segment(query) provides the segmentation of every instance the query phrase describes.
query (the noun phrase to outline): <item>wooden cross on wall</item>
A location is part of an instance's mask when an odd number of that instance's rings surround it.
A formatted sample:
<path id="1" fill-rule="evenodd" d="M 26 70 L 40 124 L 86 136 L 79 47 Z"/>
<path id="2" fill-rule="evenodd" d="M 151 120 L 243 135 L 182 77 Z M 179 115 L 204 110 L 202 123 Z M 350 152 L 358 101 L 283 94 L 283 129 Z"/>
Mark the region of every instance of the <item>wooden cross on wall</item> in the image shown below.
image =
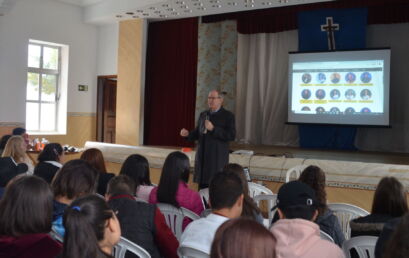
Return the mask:
<path id="1" fill-rule="evenodd" d="M 328 45 L 329 50 L 334 50 L 336 49 L 335 44 L 334 32 L 339 30 L 340 27 L 339 24 L 337 24 L 333 23 L 333 17 L 326 17 L 326 24 L 321 25 L 321 31 L 327 31 Z"/>

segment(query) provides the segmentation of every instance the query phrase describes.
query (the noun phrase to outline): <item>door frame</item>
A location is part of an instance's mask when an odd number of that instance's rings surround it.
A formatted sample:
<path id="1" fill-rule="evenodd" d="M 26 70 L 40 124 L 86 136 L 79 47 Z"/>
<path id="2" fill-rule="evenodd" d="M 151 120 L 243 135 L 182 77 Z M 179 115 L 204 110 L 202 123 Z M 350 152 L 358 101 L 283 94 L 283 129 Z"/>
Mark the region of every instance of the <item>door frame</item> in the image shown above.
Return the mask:
<path id="1" fill-rule="evenodd" d="M 96 136 L 96 140 L 99 142 L 103 142 L 103 123 L 104 125 L 103 116 L 103 109 L 104 105 L 103 101 L 104 95 L 104 84 L 106 80 L 117 80 L 117 75 L 106 75 L 104 76 L 98 76 L 97 79 L 97 112 L 96 110 L 97 116 Z"/>

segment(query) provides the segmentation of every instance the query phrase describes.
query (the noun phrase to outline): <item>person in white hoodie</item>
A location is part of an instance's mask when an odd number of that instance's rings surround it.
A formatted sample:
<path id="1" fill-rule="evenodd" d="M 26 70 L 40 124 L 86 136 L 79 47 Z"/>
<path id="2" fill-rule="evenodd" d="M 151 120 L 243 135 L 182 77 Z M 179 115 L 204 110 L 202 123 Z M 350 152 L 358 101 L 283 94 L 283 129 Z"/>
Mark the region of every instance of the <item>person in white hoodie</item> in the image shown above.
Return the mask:
<path id="1" fill-rule="evenodd" d="M 317 202 L 315 195 L 314 190 L 307 185 L 299 181 L 293 181 L 283 185 L 278 192 L 277 203 L 278 213 L 280 218 L 270 229 L 277 241 L 276 248 L 276 258 L 340 258 L 345 257 L 341 249 L 337 245 L 326 240 L 321 239 L 319 226 L 313 222 L 318 215 Z"/>

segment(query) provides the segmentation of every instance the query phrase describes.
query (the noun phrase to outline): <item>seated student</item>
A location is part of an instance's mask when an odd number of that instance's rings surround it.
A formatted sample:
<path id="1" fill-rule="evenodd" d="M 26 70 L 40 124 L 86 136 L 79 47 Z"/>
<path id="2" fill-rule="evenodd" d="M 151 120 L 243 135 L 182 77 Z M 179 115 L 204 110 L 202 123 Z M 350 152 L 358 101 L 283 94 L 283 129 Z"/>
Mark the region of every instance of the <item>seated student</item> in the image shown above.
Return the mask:
<path id="1" fill-rule="evenodd" d="M 62 167 L 62 158 L 64 154 L 62 146 L 58 143 L 50 143 L 45 146 L 43 150 L 39 155 L 37 159 L 40 162 L 36 166 L 34 170 L 34 175 L 38 176 L 42 178 L 50 184 L 57 171 Z"/>
<path id="2" fill-rule="evenodd" d="M 80 159 L 85 160 L 91 164 L 99 173 L 99 175 L 97 193 L 101 195 L 105 195 L 106 191 L 107 183 L 108 185 L 109 180 L 115 176 L 113 173 L 108 173 L 106 169 L 104 158 L 102 153 L 99 149 L 93 148 L 84 151 L 81 156 Z"/>
<path id="3" fill-rule="evenodd" d="M 241 216 L 241 217 L 245 217 L 250 218 L 260 223 L 261 224 L 263 224 L 263 217 L 262 217 L 260 209 L 258 208 L 256 204 L 253 200 L 249 195 L 249 189 L 247 181 L 244 172 L 243 167 L 237 164 L 228 164 L 224 167 L 223 171 L 227 173 L 233 173 L 237 175 L 241 180 L 243 187 L 244 200 L 243 201 L 243 210 Z"/>
<path id="4" fill-rule="evenodd" d="M 121 175 L 111 179 L 108 184 L 106 197 L 108 201 L 108 205 L 116 212 L 121 226 L 122 236 L 144 248 L 153 257 L 178 257 L 177 250 L 179 243 L 171 230 L 167 225 L 164 216 L 155 205 L 150 204 L 134 200 L 133 195 L 136 189 L 135 185 L 132 179 L 125 175 Z"/>
<path id="5" fill-rule="evenodd" d="M 27 133 L 25 128 L 18 127 L 13 129 L 12 134 L 14 136 L 21 136 L 23 138 L 26 145 L 26 150 L 30 148 L 30 141 L 28 133 Z"/>
<path id="6" fill-rule="evenodd" d="M 133 154 L 128 156 L 121 168 L 120 173 L 122 175 L 126 175 L 133 179 L 137 187 L 136 193 L 136 197 L 147 202 L 149 201 L 149 196 L 151 192 L 154 187 L 150 180 L 150 173 L 148 160 L 144 156 L 137 154 Z"/>
<path id="7" fill-rule="evenodd" d="M 1 157 L 3 152 L 8 140 L 10 139 L 12 135 L 6 135 L 2 136 L 2 137 L 0 141 L 0 157 Z"/>
<path id="8" fill-rule="evenodd" d="M 151 192 L 149 198 L 149 202 L 154 204 L 158 203 L 165 203 L 170 204 L 176 207 L 183 207 L 199 215 L 204 209 L 202 201 L 199 193 L 193 190 L 189 189 L 187 184 L 189 177 L 189 171 L 190 167 L 189 158 L 184 153 L 176 151 L 169 154 L 164 163 L 158 187 L 155 187 Z M 183 222 L 183 230 L 192 220 L 185 218 Z"/>
<path id="9" fill-rule="evenodd" d="M 372 207 L 371 214 L 364 217 L 356 218 L 350 222 L 351 232 L 351 237 L 364 235 L 379 236 L 386 222 L 391 219 L 403 216 L 408 210 L 406 193 L 403 185 L 394 177 L 385 177 L 380 180 L 377 186 L 374 196 Z"/>
<path id="10" fill-rule="evenodd" d="M 409 236 L 409 214 L 407 214 L 398 219 L 394 219 L 393 223 L 395 228 L 389 235 L 389 239 L 383 239 L 379 238 L 377 244 L 377 248 L 379 242 L 382 241 L 382 245 L 386 245 L 381 255 L 375 251 L 375 257 L 380 258 L 380 257 L 385 258 L 409 257 L 409 248 L 408 244 Z"/>
<path id="11" fill-rule="evenodd" d="M 48 184 L 42 179 L 37 177 L 25 175 L 14 179 L 7 187 L 4 197 L 0 202 L 0 257 L 32 257 L 53 258 L 61 253 L 62 247 L 59 243 L 53 240 L 48 234 L 51 230 L 53 194 Z"/>
<path id="12" fill-rule="evenodd" d="M 27 175 L 28 174 L 33 174 L 34 168 L 34 166 L 31 160 L 26 153 L 27 146 L 24 140 L 21 136 L 13 136 L 8 140 L 2 155 L 2 157 L 6 157 L 10 159 L 15 163 L 17 164 L 21 163 L 25 163 L 28 167 Z"/>
<path id="13" fill-rule="evenodd" d="M 241 181 L 236 174 L 221 172 L 214 175 L 210 182 L 209 189 L 209 201 L 213 212 L 206 217 L 196 220 L 189 224 L 183 233 L 180 240 L 180 246 L 184 246 L 193 248 L 209 254 L 215 233 L 219 226 L 229 219 L 240 217 L 242 213 L 244 196 L 243 193 L 243 187 Z"/>
<path id="14" fill-rule="evenodd" d="M 210 258 L 238 258 L 242 257 L 269 258 L 275 258 L 275 249 L 276 241 L 273 235 L 263 226 L 251 219 L 245 218 L 239 218 L 226 221 L 217 230 L 212 244 Z"/>
<path id="15" fill-rule="evenodd" d="M 67 209 L 64 215 L 64 226 L 66 229 L 66 233 L 64 237 L 64 244 L 62 258 L 89 258 L 93 257 L 104 258 L 112 258 L 113 247 L 120 241 L 121 231 L 118 219 L 102 197 L 94 195 L 87 195 L 75 200 Z"/>
<path id="16" fill-rule="evenodd" d="M 74 200 L 84 195 L 95 193 L 96 183 L 98 180 L 98 172 L 86 161 L 77 159 L 79 160 L 72 160 L 66 163 L 57 173 L 52 182 L 52 187 L 54 194 L 54 199 L 53 206 L 54 204 L 53 217 L 53 230 L 63 237 L 65 230 L 63 226 L 62 218 L 67 206 L 71 204 Z"/>
<path id="17" fill-rule="evenodd" d="M 402 217 L 398 217 L 390 220 L 385 223 L 380 235 L 379 236 L 376 243 L 375 250 L 375 258 L 382 258 L 385 250 L 385 246 L 390 240 L 393 234 L 397 229 L 400 224 Z"/>
<path id="18" fill-rule="evenodd" d="M 329 241 L 321 239 L 319 226 L 313 222 L 318 215 L 317 205 L 318 206 L 314 191 L 307 185 L 299 181 L 292 181 L 281 186 L 278 193 L 277 200 L 278 213 L 280 218 L 270 229 L 277 241 L 276 248 L 276 258 L 291 258 L 295 257 L 302 258 L 333 258 L 344 257 L 342 250 L 335 244 Z"/>
<path id="19" fill-rule="evenodd" d="M 338 246 L 342 247 L 343 242 L 345 241 L 345 237 L 343 233 L 338 219 L 332 211 L 327 207 L 327 203 L 325 187 L 325 174 L 319 167 L 315 166 L 307 166 L 302 173 L 298 180 L 310 186 L 315 192 L 318 204 L 318 216 L 315 222 L 319 225 L 320 229 L 332 237 L 334 241 Z"/>

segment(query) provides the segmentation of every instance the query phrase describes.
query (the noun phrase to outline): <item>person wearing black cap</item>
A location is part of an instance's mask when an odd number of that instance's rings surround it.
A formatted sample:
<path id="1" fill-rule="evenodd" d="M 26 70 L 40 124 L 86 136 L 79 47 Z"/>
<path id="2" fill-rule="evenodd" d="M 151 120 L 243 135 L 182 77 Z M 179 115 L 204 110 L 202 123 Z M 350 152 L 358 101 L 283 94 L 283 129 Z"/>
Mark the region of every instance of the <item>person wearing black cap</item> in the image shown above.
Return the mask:
<path id="1" fill-rule="evenodd" d="M 272 226 L 271 231 L 277 240 L 276 251 L 276 258 L 288 258 L 292 257 L 307 258 L 336 258 L 345 257 L 341 249 L 337 245 L 326 240 L 321 239 L 319 226 L 313 222 L 318 215 L 318 203 L 313 189 L 307 185 L 299 181 L 293 181 L 283 185 L 278 192 L 277 201 L 278 212 L 280 219 Z"/>

